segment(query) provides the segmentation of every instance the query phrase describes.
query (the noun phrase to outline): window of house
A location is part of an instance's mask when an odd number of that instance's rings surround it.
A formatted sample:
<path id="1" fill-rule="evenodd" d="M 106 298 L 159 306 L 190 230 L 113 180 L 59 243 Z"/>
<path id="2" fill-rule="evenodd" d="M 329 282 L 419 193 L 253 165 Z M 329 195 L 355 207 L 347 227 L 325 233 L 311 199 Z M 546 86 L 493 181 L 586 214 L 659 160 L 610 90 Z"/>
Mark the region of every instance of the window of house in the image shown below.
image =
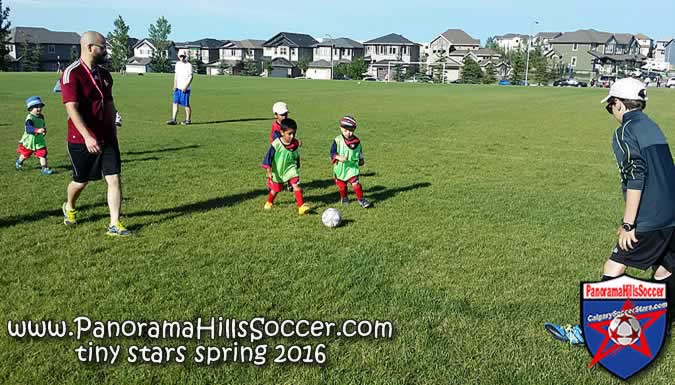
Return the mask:
<path id="1" fill-rule="evenodd" d="M 408 53 L 408 48 L 407 46 L 403 46 L 401 50 L 402 54 L 407 55 Z"/>
<path id="2" fill-rule="evenodd" d="M 577 57 L 572 57 L 571 60 L 571 64 L 570 62 L 571 67 L 576 67 L 577 61 Z"/>
<path id="3" fill-rule="evenodd" d="M 48 45 L 48 53 L 50 54 L 54 54 L 55 52 L 55 46 L 53 45 Z"/>
<path id="4" fill-rule="evenodd" d="M 573 52 L 574 51 L 577 51 L 578 49 L 578 44 L 576 43 L 574 43 L 572 47 Z"/>
<path id="5" fill-rule="evenodd" d="M 295 55 L 296 54 L 296 50 L 295 48 L 291 48 L 290 51 L 291 55 Z"/>
<path id="6" fill-rule="evenodd" d="M 276 51 L 278 51 L 276 46 L 274 49 L 274 52 L 275 56 L 278 52 Z"/>

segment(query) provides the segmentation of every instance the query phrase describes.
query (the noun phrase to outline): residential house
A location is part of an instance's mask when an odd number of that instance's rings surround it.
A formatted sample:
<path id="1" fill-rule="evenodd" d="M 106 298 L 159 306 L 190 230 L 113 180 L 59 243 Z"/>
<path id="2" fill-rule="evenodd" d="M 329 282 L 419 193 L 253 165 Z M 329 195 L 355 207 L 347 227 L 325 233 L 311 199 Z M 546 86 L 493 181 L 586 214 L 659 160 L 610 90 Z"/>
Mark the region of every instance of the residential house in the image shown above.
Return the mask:
<path id="1" fill-rule="evenodd" d="M 313 48 L 313 61 L 309 64 L 306 77 L 313 79 L 331 79 L 334 71 L 334 67 L 341 64 L 350 64 L 354 58 L 363 58 L 364 54 L 364 49 L 362 44 L 354 40 L 345 37 L 334 39 L 323 39 L 322 42 L 316 43 Z"/>
<path id="2" fill-rule="evenodd" d="M 673 42 L 675 42 L 675 38 L 664 38 L 656 41 L 653 56 L 655 62 L 659 64 L 666 63 L 663 67 L 674 66 L 675 64 L 675 58 L 671 56 L 668 56 L 668 54 L 672 55 L 673 51 Z"/>
<path id="3" fill-rule="evenodd" d="M 671 39 L 669 43 L 665 46 L 664 53 L 665 60 L 670 66 L 669 71 L 674 70 L 675 70 L 675 39 Z"/>
<path id="4" fill-rule="evenodd" d="M 464 31 L 460 29 L 449 29 L 440 34 L 429 43 L 426 54 L 426 60 L 427 64 L 432 64 L 447 57 L 449 55 L 454 51 L 477 51 L 480 47 L 480 40 L 473 38 Z"/>
<path id="5" fill-rule="evenodd" d="M 527 35 L 512 33 L 506 33 L 508 34 L 494 36 L 494 40 L 496 45 L 504 51 L 508 52 L 516 50 L 521 51 L 525 51 L 529 40 L 529 36 Z"/>
<path id="6" fill-rule="evenodd" d="M 134 47 L 139 41 L 139 39 L 131 37 L 129 37 L 127 43 L 127 54 L 124 58 L 128 60 L 129 53 L 133 55 L 133 51 Z M 109 61 L 112 57 L 113 53 L 112 46 L 110 40 L 106 40 L 107 58 Z"/>
<path id="7" fill-rule="evenodd" d="M 274 77 L 295 77 L 300 75 L 301 71 L 297 63 L 304 62 L 308 64 L 313 61 L 313 47 L 317 42 L 311 35 L 285 32 L 280 32 L 263 43 L 263 58 L 270 63 L 271 71 L 268 71 L 267 76 Z"/>
<path id="8" fill-rule="evenodd" d="M 230 75 L 237 75 L 242 71 L 245 60 L 253 60 L 259 72 L 262 71 L 263 49 L 264 40 L 259 40 L 248 39 L 239 41 L 233 40 L 228 41 L 220 47 L 220 51 L 219 55 L 220 61 L 225 63 L 228 68 L 223 72 Z M 220 74 L 220 62 L 216 61 L 207 66 L 207 75 L 216 75 Z"/>
<path id="9" fill-rule="evenodd" d="M 627 34 L 616 34 L 590 29 L 567 32 L 549 41 L 555 56 L 560 58 L 560 63 L 567 72 L 575 72 L 578 77 L 588 79 L 604 74 L 615 73 L 619 70 L 628 71 L 639 65 L 645 59 L 638 53 L 639 47 L 637 41 L 633 35 Z"/>
<path id="10" fill-rule="evenodd" d="M 23 71 L 25 62 L 24 47 L 28 44 L 29 52 L 38 47 L 40 51 L 40 58 L 37 68 L 33 68 L 34 71 L 56 71 L 64 69 L 70 62 L 76 60 L 80 55 L 80 35 L 74 32 L 70 32 L 52 31 L 44 28 L 28 27 L 19 27 L 11 27 L 7 47 L 9 52 L 10 68 L 16 71 Z"/>
<path id="11" fill-rule="evenodd" d="M 393 79 L 393 74 L 398 68 L 405 73 L 413 73 L 417 72 L 419 60 L 420 49 L 420 45 L 409 40 L 401 35 L 392 33 L 363 43 L 365 54 L 364 60 L 369 63 L 368 75 L 375 76 L 379 79 L 385 79 L 389 80 Z"/>
<path id="12" fill-rule="evenodd" d="M 126 66 L 126 73 L 140 73 L 153 72 L 150 64 L 156 48 L 149 39 L 142 39 L 136 43 L 133 48 L 134 56 L 130 58 Z M 178 59 L 176 47 L 174 42 L 171 41 L 167 49 L 167 56 L 173 65 Z"/>
<path id="13" fill-rule="evenodd" d="M 643 34 L 640 33 L 635 36 L 639 46 L 639 53 L 644 56 L 648 58 L 653 57 L 654 43 L 653 39 Z"/>
<path id="14" fill-rule="evenodd" d="M 175 43 L 178 56 L 185 54 L 189 60 L 197 59 L 200 62 L 204 64 L 208 64 L 219 61 L 220 57 L 220 49 L 227 41 L 210 38 L 205 38 L 196 41 L 181 43 Z"/>
<path id="15" fill-rule="evenodd" d="M 541 48 L 541 52 L 547 52 L 551 50 L 551 46 L 550 41 L 562 35 L 562 32 L 539 32 L 534 36 L 533 41 L 533 46 Z"/>
<path id="16" fill-rule="evenodd" d="M 479 48 L 475 50 L 455 50 L 450 53 L 445 60 L 445 82 L 452 82 L 461 79 L 461 73 L 464 63 L 467 58 L 470 58 L 479 64 L 483 72 L 489 63 L 494 64 L 496 71 L 501 64 L 500 54 L 492 49 L 484 48 Z M 436 68 L 434 72 L 438 71 L 440 68 Z"/>

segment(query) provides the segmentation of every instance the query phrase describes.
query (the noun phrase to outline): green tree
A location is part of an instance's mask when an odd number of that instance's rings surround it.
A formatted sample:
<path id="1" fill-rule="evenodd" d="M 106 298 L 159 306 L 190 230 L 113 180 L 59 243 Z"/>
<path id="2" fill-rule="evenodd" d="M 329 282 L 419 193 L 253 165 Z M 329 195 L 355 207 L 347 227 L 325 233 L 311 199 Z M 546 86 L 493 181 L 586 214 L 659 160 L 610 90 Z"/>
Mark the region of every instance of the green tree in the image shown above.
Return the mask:
<path id="1" fill-rule="evenodd" d="M 129 53 L 129 26 L 124 21 L 121 15 L 118 15 L 118 17 L 114 22 L 114 26 L 115 28 L 113 32 L 109 33 L 107 39 L 111 46 L 111 67 L 113 71 L 122 71 L 126 66 Z"/>
<path id="2" fill-rule="evenodd" d="M 352 79 L 358 79 L 358 80 L 362 79 L 363 75 L 368 69 L 368 65 L 361 56 L 353 59 L 351 63 L 348 67 L 348 71 L 347 76 Z"/>
<path id="3" fill-rule="evenodd" d="M 9 20 L 10 7 L 3 7 L 2 0 L 0 0 L 0 71 L 4 71 L 8 70 L 9 64 L 5 57 L 10 53 L 7 47 L 10 43 L 10 31 L 11 24 Z"/>
<path id="4" fill-rule="evenodd" d="M 403 80 L 403 71 L 404 71 L 401 65 L 401 64 L 398 63 L 394 65 L 393 72 L 393 79 L 398 82 L 402 82 Z"/>
<path id="5" fill-rule="evenodd" d="M 168 38 L 171 32 L 171 26 L 166 18 L 165 19 L 162 15 L 156 22 L 155 24 L 151 24 L 149 28 L 149 39 L 156 49 L 153 53 L 151 61 L 151 66 L 155 72 L 171 72 L 171 65 L 168 56 L 168 49 L 170 45 Z"/>
<path id="6" fill-rule="evenodd" d="M 515 84 L 520 83 L 524 79 L 525 67 L 525 60 L 522 53 L 518 50 L 513 50 L 511 53 L 511 65 L 512 69 L 510 81 Z"/>
<path id="7" fill-rule="evenodd" d="M 243 60 L 243 61 L 241 74 L 245 76 L 258 76 L 259 74 L 259 70 L 258 66 L 255 61 L 251 58 L 247 58 Z"/>
<path id="8" fill-rule="evenodd" d="M 483 74 L 479 64 L 469 56 L 466 56 L 463 61 L 463 66 L 461 70 L 461 78 L 464 83 L 475 84 L 480 83 L 483 77 Z"/>
<path id="9" fill-rule="evenodd" d="M 309 65 L 309 60 L 305 58 L 303 58 L 298 61 L 297 65 L 303 75 L 305 75 Z"/>
<path id="10" fill-rule="evenodd" d="M 263 61 L 263 67 L 266 72 L 267 72 L 267 76 L 270 77 L 274 67 L 271 60 L 268 59 Z"/>
<path id="11" fill-rule="evenodd" d="M 485 66 L 485 70 L 482 81 L 485 84 L 492 84 L 496 82 L 497 81 L 497 77 L 496 70 L 494 63 L 491 61 Z"/>
<path id="12" fill-rule="evenodd" d="M 33 72 L 35 64 L 33 60 L 34 56 L 32 52 L 32 45 L 28 42 L 29 36 L 24 33 L 21 33 L 21 48 L 22 66 L 22 70 L 26 72 Z"/>
<path id="13" fill-rule="evenodd" d="M 78 60 L 80 56 L 79 47 L 75 45 L 73 45 L 72 47 L 71 45 L 70 56 L 70 61 L 71 63 L 76 61 Z"/>
<path id="14" fill-rule="evenodd" d="M 446 63 L 448 58 L 446 52 L 444 51 L 440 53 L 440 54 L 438 59 L 433 63 L 437 65 L 435 65 L 432 70 L 432 76 L 435 83 L 442 83 L 446 81 L 445 76 L 443 63 Z"/>
<path id="15" fill-rule="evenodd" d="M 499 46 L 497 44 L 496 40 L 494 36 L 489 36 L 486 41 L 485 45 L 485 49 L 486 48 L 498 51 L 500 50 Z"/>
<path id="16" fill-rule="evenodd" d="M 31 61 L 33 65 L 33 71 L 39 71 L 41 70 L 42 58 L 42 48 L 40 44 L 36 42 L 33 46 L 33 47 L 30 54 L 32 55 Z"/>
<path id="17" fill-rule="evenodd" d="M 228 73 L 231 67 L 230 63 L 229 65 L 225 60 L 220 60 L 218 68 L 218 74 L 220 75 L 224 75 Z"/>

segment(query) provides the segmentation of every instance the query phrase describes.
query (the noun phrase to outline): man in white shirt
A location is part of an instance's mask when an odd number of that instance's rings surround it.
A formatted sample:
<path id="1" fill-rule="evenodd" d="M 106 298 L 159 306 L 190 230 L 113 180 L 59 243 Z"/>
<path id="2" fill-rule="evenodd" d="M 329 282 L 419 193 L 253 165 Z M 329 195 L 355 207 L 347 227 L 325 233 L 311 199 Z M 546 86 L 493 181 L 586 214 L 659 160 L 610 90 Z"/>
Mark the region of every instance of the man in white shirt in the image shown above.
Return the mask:
<path id="1" fill-rule="evenodd" d="M 188 62 L 185 54 L 181 54 L 178 61 L 175 66 L 175 72 L 173 86 L 173 110 L 172 119 L 166 122 L 170 125 L 177 125 L 176 119 L 178 111 L 178 104 L 184 106 L 186 114 L 186 119 L 180 123 L 183 125 L 187 125 L 191 124 L 191 109 L 189 101 L 191 88 L 190 87 L 193 77 L 193 66 Z"/>

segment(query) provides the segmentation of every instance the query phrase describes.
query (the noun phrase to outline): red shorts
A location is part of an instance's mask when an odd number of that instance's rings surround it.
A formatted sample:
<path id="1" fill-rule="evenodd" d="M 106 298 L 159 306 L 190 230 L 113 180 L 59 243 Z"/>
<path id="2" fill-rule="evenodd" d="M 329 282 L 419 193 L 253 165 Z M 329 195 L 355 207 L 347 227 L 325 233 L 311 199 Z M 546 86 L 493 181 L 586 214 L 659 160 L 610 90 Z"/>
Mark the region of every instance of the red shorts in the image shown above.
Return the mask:
<path id="1" fill-rule="evenodd" d="M 340 182 L 345 183 L 355 184 L 359 183 L 359 175 L 352 177 L 347 180 L 348 181 L 343 181 L 336 178 L 335 179 L 336 184 L 337 184 L 339 180 Z"/>
<path id="2" fill-rule="evenodd" d="M 34 151 L 29 149 L 25 148 L 22 143 L 19 143 L 19 145 L 16 152 L 25 158 L 30 158 L 31 154 L 35 154 L 36 157 L 41 158 L 46 158 L 47 156 L 47 148 L 45 147 L 35 150 Z"/>
<path id="3" fill-rule="evenodd" d="M 271 190 L 276 193 L 282 192 L 284 185 L 285 184 L 281 183 L 277 183 L 268 178 L 267 184 L 270 189 Z M 298 184 L 300 183 L 298 177 L 294 177 L 287 182 L 285 183 L 289 183 L 293 185 Z"/>

